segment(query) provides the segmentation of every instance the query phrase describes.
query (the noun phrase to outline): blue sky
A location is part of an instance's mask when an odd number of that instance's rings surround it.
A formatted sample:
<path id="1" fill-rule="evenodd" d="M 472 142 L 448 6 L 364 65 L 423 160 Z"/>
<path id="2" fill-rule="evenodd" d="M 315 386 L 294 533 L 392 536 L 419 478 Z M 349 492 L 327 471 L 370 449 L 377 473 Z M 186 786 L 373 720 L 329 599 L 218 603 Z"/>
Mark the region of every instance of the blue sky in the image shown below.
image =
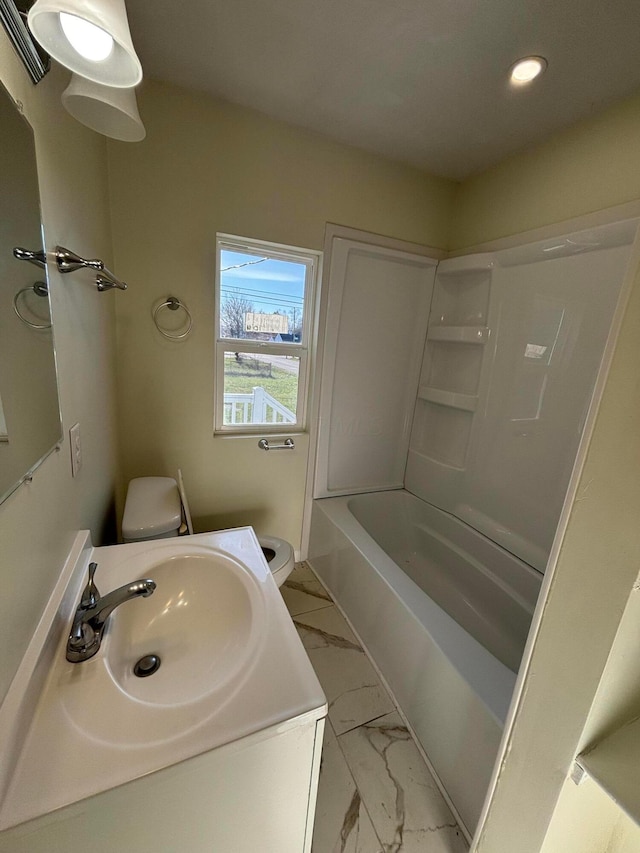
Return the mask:
<path id="1" fill-rule="evenodd" d="M 221 250 L 221 297 L 237 295 L 252 303 L 255 311 L 269 313 L 288 313 L 294 308 L 301 310 L 303 306 L 304 282 L 306 269 L 304 264 L 268 258 L 264 260 L 258 255 Z"/>

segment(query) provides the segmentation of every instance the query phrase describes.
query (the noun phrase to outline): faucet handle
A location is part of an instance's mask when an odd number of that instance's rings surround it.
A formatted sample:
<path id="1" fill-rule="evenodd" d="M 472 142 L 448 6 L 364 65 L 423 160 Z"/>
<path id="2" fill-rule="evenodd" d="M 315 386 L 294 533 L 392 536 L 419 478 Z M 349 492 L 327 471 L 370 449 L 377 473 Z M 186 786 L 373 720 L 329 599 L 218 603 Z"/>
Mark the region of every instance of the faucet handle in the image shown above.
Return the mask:
<path id="1" fill-rule="evenodd" d="M 94 582 L 94 578 L 95 572 L 98 566 L 97 562 L 90 562 L 88 569 L 88 581 L 83 591 L 80 603 L 80 608 L 87 609 L 94 607 L 100 596 L 100 594 Z"/>

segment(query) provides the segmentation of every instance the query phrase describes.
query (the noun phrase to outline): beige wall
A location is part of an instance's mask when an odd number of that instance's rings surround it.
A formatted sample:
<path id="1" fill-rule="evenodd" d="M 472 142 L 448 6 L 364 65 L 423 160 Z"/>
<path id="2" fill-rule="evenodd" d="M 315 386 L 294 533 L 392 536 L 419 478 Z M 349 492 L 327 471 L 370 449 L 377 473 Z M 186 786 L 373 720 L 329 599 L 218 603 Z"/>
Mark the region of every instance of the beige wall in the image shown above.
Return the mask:
<path id="1" fill-rule="evenodd" d="M 258 530 L 287 538 L 299 548 L 308 445 L 307 436 L 296 437 L 296 452 L 269 454 L 257 449 L 257 439 L 213 438 L 213 295 L 216 231 L 322 250 L 325 223 L 329 221 L 414 242 L 445 247 L 455 185 L 265 117 L 257 113 L 153 81 L 143 85 L 139 99 L 148 138 L 138 146 L 109 142 L 110 185 L 115 257 L 118 270 L 132 285 L 125 298 L 118 301 L 118 342 L 121 431 L 125 480 L 142 475 L 172 475 L 182 466 L 197 530 L 251 522 Z M 165 341 L 150 321 L 152 308 L 170 294 L 182 299 L 194 315 L 192 335 L 182 343 Z"/>
<path id="2" fill-rule="evenodd" d="M 640 198 L 640 93 L 593 117 L 579 123 L 531 150 L 511 157 L 495 167 L 464 182 L 457 193 L 450 237 L 450 249 L 460 249 L 581 215 Z"/>
<path id="3" fill-rule="evenodd" d="M 579 786 L 570 779 L 565 781 L 547 831 L 541 853 L 630 853 L 640 851 L 640 829 L 597 784 L 587 777 Z M 579 752 L 587 751 L 640 713 L 640 665 L 638 661 L 638 650 L 640 646 L 640 585 L 635 583 L 623 614 L 594 700 L 577 748 Z"/>
<path id="4" fill-rule="evenodd" d="M 570 779 L 565 784 L 553 820 L 540 853 L 637 853 L 640 848 L 640 829 L 591 779 L 587 778 L 578 786 Z"/>
<path id="5" fill-rule="evenodd" d="M 75 481 L 71 478 L 68 440 L 36 471 L 32 483 L 21 487 L 0 508 L 0 623 L 3 631 L 0 646 L 0 699 L 4 696 L 42 612 L 78 529 L 90 528 L 95 541 L 99 543 L 112 505 L 116 467 L 114 352 L 114 295 L 99 295 L 80 274 L 64 279 L 54 273 L 50 277 L 64 435 L 77 420 L 82 428 L 84 467 Z M 93 256 L 110 256 L 111 246 L 108 216 L 105 140 L 81 127 L 62 110 L 59 98 L 68 76 L 57 69 L 34 87 L 0 28 L 0 78 L 13 97 L 24 104 L 24 111 L 35 131 L 46 244 L 49 251 L 57 242 Z"/>
<path id="6" fill-rule="evenodd" d="M 640 850 L 640 828 L 631 818 L 626 816 L 611 798 L 588 778 L 578 787 L 569 778 L 564 784 L 547 832 L 541 853 L 555 853 L 560 850 L 564 853 L 625 853 Z M 640 584 L 636 581 L 619 624 L 600 682 L 577 748 L 579 752 L 587 751 L 628 722 L 640 715 L 640 664 L 638 660 L 640 645 Z M 625 506 L 621 511 L 630 531 L 629 518 L 634 510 Z M 633 578 L 635 560 L 627 558 Z"/>

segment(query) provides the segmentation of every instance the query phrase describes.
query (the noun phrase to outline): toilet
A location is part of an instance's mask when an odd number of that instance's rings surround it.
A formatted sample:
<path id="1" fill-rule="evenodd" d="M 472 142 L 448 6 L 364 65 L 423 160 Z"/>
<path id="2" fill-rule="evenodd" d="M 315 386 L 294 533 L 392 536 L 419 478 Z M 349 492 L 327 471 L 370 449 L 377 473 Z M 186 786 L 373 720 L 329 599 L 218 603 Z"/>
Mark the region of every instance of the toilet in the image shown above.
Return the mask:
<path id="1" fill-rule="evenodd" d="M 122 536 L 125 543 L 175 537 L 184 533 L 193 533 L 193 529 L 181 471 L 178 471 L 178 482 L 173 478 L 155 476 L 136 478 L 129 482 L 122 524 Z M 259 542 L 273 576 L 278 586 L 282 585 L 293 569 L 294 565 L 294 553 L 291 544 L 279 538 L 271 536 L 258 536 Z"/>

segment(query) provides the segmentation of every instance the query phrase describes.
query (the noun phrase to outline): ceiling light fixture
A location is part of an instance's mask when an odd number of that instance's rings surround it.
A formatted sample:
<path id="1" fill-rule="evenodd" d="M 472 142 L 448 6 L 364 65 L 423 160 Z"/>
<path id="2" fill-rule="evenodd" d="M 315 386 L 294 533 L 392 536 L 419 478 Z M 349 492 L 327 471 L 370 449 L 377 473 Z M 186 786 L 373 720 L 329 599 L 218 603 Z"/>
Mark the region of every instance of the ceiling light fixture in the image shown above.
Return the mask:
<path id="1" fill-rule="evenodd" d="M 510 80 L 513 85 L 524 85 L 531 82 L 546 70 L 548 64 L 545 58 L 540 56 L 530 56 L 519 60 L 512 66 L 510 74 Z"/>
<path id="2" fill-rule="evenodd" d="M 114 42 L 112 36 L 104 30 L 81 18 L 61 11 L 60 16 L 60 24 L 65 35 L 72 46 L 80 55 L 89 60 L 96 62 L 105 60 L 112 52 Z"/>
<path id="3" fill-rule="evenodd" d="M 95 131 L 111 138 L 129 142 L 138 142 L 145 138 L 146 132 L 138 111 L 135 89 L 115 88 L 101 85 L 74 74 L 67 89 L 63 92 L 61 98 L 63 106 L 76 120 Z"/>
<path id="4" fill-rule="evenodd" d="M 124 0 L 36 0 L 28 15 L 28 25 L 35 38 L 54 58 L 74 72 L 96 83 L 117 88 L 131 88 L 142 80 L 142 68 L 131 39 Z"/>

